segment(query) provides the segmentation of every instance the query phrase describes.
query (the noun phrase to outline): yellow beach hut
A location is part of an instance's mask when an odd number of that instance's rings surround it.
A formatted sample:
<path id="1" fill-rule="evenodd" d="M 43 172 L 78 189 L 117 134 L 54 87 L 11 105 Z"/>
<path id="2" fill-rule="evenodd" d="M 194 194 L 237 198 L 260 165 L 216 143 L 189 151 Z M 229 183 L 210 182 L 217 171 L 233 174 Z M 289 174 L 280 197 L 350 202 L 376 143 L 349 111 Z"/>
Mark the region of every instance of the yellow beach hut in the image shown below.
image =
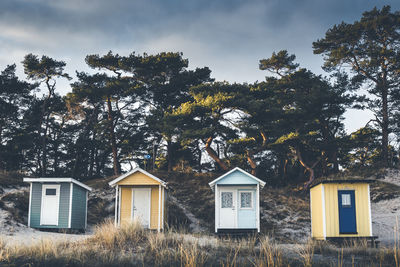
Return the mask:
<path id="1" fill-rule="evenodd" d="M 159 231 L 164 229 L 166 206 L 166 183 L 160 179 L 146 171 L 138 167 L 108 183 L 110 186 L 115 187 L 115 222 L 116 226 L 121 226 L 119 225 L 132 222 L 135 220 L 139 221 L 143 226 L 145 228 Z"/>
<path id="2" fill-rule="evenodd" d="M 327 180 L 314 184 L 310 189 L 311 228 L 312 238 L 319 240 L 341 240 L 351 238 L 365 238 L 374 240 L 372 229 L 370 194 L 370 186 L 371 180 Z"/>

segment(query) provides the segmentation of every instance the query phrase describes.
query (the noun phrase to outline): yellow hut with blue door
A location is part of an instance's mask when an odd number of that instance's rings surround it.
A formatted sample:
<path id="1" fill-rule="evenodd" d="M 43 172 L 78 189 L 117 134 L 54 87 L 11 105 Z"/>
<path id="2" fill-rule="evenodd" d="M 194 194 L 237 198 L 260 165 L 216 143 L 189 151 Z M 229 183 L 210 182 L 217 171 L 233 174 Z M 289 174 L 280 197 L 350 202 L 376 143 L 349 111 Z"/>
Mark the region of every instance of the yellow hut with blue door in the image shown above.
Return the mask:
<path id="1" fill-rule="evenodd" d="M 373 238 L 372 228 L 370 194 L 370 186 L 371 180 L 327 180 L 314 184 L 310 189 L 311 228 L 312 238 L 319 240 L 330 240 L 352 238 Z"/>
<path id="2" fill-rule="evenodd" d="M 115 187 L 115 225 L 118 226 L 136 221 L 140 222 L 143 227 L 147 229 L 158 230 L 158 231 L 163 230 L 166 219 L 166 183 L 159 178 L 140 168 L 136 167 L 131 171 L 113 180 L 109 184 L 110 186 Z"/>

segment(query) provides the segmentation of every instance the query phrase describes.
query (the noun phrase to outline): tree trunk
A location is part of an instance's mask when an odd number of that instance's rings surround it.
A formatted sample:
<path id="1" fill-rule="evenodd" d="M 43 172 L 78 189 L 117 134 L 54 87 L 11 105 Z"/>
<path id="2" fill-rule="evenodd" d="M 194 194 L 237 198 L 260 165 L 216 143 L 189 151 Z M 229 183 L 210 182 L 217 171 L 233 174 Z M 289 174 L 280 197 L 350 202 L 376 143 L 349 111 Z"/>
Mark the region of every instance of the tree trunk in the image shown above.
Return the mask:
<path id="1" fill-rule="evenodd" d="M 389 126 L 388 105 L 388 92 L 387 88 L 383 85 L 382 92 L 382 126 L 382 147 L 383 165 L 384 167 L 388 167 L 389 163 L 388 158 L 388 144 Z"/>
<path id="2" fill-rule="evenodd" d="M 60 126 L 58 130 L 54 135 L 54 162 L 53 167 L 54 173 L 57 177 L 59 170 L 59 149 L 61 141 L 62 131 L 63 128 L 65 123 L 65 118 L 63 115 L 62 120 Z"/>
<path id="3" fill-rule="evenodd" d="M 48 103 L 52 97 L 54 93 L 54 89 L 55 83 L 54 86 L 50 85 L 50 81 L 51 77 L 46 77 L 46 78 L 45 82 L 48 90 L 48 95 L 44 100 L 41 109 L 41 115 L 38 127 L 38 133 L 42 140 L 42 153 L 41 160 L 42 164 L 41 171 L 41 175 L 46 178 L 47 170 L 47 137 L 48 123 L 50 115 L 50 111 L 48 114 L 45 119 L 44 118 L 46 114 L 46 111 L 48 107 Z M 45 121 L 45 129 L 43 133 L 43 136 L 41 136 L 42 132 L 42 128 L 43 120 L 46 120 Z"/>
<path id="4" fill-rule="evenodd" d="M 281 177 L 282 180 L 285 180 L 286 178 L 287 170 L 287 166 L 288 160 L 282 156 L 278 156 L 279 162 L 279 167 L 277 168 L 278 176 Z"/>
<path id="5" fill-rule="evenodd" d="M 226 171 L 228 170 L 228 166 L 218 157 L 217 153 L 213 150 L 211 146 L 213 139 L 213 137 L 209 137 L 205 143 L 205 149 L 209 156 L 220 166 L 222 170 Z"/>
<path id="6" fill-rule="evenodd" d="M 97 149 L 98 148 L 94 146 L 95 141 L 94 143 L 96 133 L 94 131 L 92 138 L 90 153 L 89 163 L 88 178 L 92 178 L 94 169 L 95 157 L 95 152 Z"/>
<path id="7" fill-rule="evenodd" d="M 197 147 L 198 155 L 198 170 L 201 174 L 202 168 L 202 162 L 201 164 L 202 158 L 202 152 L 200 146 L 200 142 L 197 142 L 197 146 L 195 147 Z"/>
<path id="8" fill-rule="evenodd" d="M 114 119 L 113 114 L 111 101 L 111 97 L 107 95 L 108 118 L 109 132 L 110 136 L 111 146 L 113 159 L 113 163 L 114 175 L 120 175 L 121 171 L 120 169 L 120 165 L 118 159 L 118 154 L 116 140 L 114 128 Z"/>
<path id="9" fill-rule="evenodd" d="M 338 173 L 339 171 L 339 165 L 338 161 L 337 152 L 335 149 L 333 152 L 332 150 L 331 160 L 333 164 L 333 169 L 334 173 Z"/>
<path id="10" fill-rule="evenodd" d="M 248 150 L 246 152 L 247 160 L 250 165 L 251 169 L 251 173 L 252 175 L 256 175 L 256 168 L 257 166 L 253 158 L 253 154 Z"/>
<path id="11" fill-rule="evenodd" d="M 95 119 L 97 118 L 98 114 L 98 106 L 95 106 L 92 113 L 87 122 L 85 126 L 84 132 L 82 134 L 77 140 L 75 145 L 77 147 L 75 155 L 75 161 L 72 173 L 72 177 L 76 177 L 79 169 L 79 165 L 81 162 L 82 153 L 84 145 L 84 143 L 88 141 L 90 137 L 89 137 L 92 126 Z M 91 148 L 90 151 L 94 151 Z"/>
<path id="12" fill-rule="evenodd" d="M 314 180 L 315 179 L 314 170 L 315 166 L 319 163 L 320 159 L 315 162 L 312 166 L 308 166 L 310 165 L 306 164 L 302 157 L 300 150 L 297 147 L 296 150 L 296 154 L 297 158 L 302 166 L 309 172 L 309 179 L 305 184 L 305 189 L 308 189 L 311 184 Z"/>
<path id="13" fill-rule="evenodd" d="M 47 175 L 47 136 L 48 128 L 49 114 L 46 119 L 45 123 L 45 127 L 42 138 L 42 173 L 42 177 L 46 177 Z"/>
<path id="14" fill-rule="evenodd" d="M 171 140 L 167 140 L 167 156 L 168 168 L 168 172 L 172 172 L 172 159 L 173 157 L 172 144 Z"/>

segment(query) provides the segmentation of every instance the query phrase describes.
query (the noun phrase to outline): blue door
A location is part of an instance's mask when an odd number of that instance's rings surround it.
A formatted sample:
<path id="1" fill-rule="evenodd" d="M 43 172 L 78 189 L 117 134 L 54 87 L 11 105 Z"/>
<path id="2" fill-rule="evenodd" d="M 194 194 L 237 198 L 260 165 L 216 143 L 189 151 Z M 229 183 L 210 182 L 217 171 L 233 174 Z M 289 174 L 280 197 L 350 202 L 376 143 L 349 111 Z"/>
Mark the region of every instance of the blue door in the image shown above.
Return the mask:
<path id="1" fill-rule="evenodd" d="M 242 189 L 238 189 L 238 212 L 237 214 L 238 228 L 245 229 L 255 229 L 257 228 L 256 205 L 256 191 L 252 189 L 246 190 Z"/>
<path id="2" fill-rule="evenodd" d="M 355 195 L 354 190 L 338 190 L 339 222 L 339 230 L 340 234 L 357 234 L 356 218 Z"/>

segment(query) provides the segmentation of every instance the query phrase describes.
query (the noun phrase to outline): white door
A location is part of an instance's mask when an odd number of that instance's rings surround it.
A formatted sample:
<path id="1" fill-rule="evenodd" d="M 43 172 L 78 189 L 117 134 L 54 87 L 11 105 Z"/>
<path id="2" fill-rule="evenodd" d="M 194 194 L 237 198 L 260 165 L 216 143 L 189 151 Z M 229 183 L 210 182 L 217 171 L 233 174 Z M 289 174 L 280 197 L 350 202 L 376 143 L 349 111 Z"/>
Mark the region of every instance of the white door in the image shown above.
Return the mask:
<path id="1" fill-rule="evenodd" d="M 144 226 L 142 227 L 149 228 L 150 226 L 150 217 L 151 195 L 151 189 L 149 188 L 133 188 L 132 191 L 132 218 L 133 220 L 137 220 Z"/>
<path id="2" fill-rule="evenodd" d="M 219 222 L 219 228 L 236 228 L 237 224 L 236 223 L 237 200 L 236 199 L 237 193 L 235 189 L 232 189 L 220 188 L 219 201 L 220 210 L 219 215 L 220 215 Z"/>
<path id="3" fill-rule="evenodd" d="M 60 189 L 60 185 L 42 185 L 42 192 L 41 211 L 40 224 L 43 225 L 58 225 L 59 209 Z"/>

